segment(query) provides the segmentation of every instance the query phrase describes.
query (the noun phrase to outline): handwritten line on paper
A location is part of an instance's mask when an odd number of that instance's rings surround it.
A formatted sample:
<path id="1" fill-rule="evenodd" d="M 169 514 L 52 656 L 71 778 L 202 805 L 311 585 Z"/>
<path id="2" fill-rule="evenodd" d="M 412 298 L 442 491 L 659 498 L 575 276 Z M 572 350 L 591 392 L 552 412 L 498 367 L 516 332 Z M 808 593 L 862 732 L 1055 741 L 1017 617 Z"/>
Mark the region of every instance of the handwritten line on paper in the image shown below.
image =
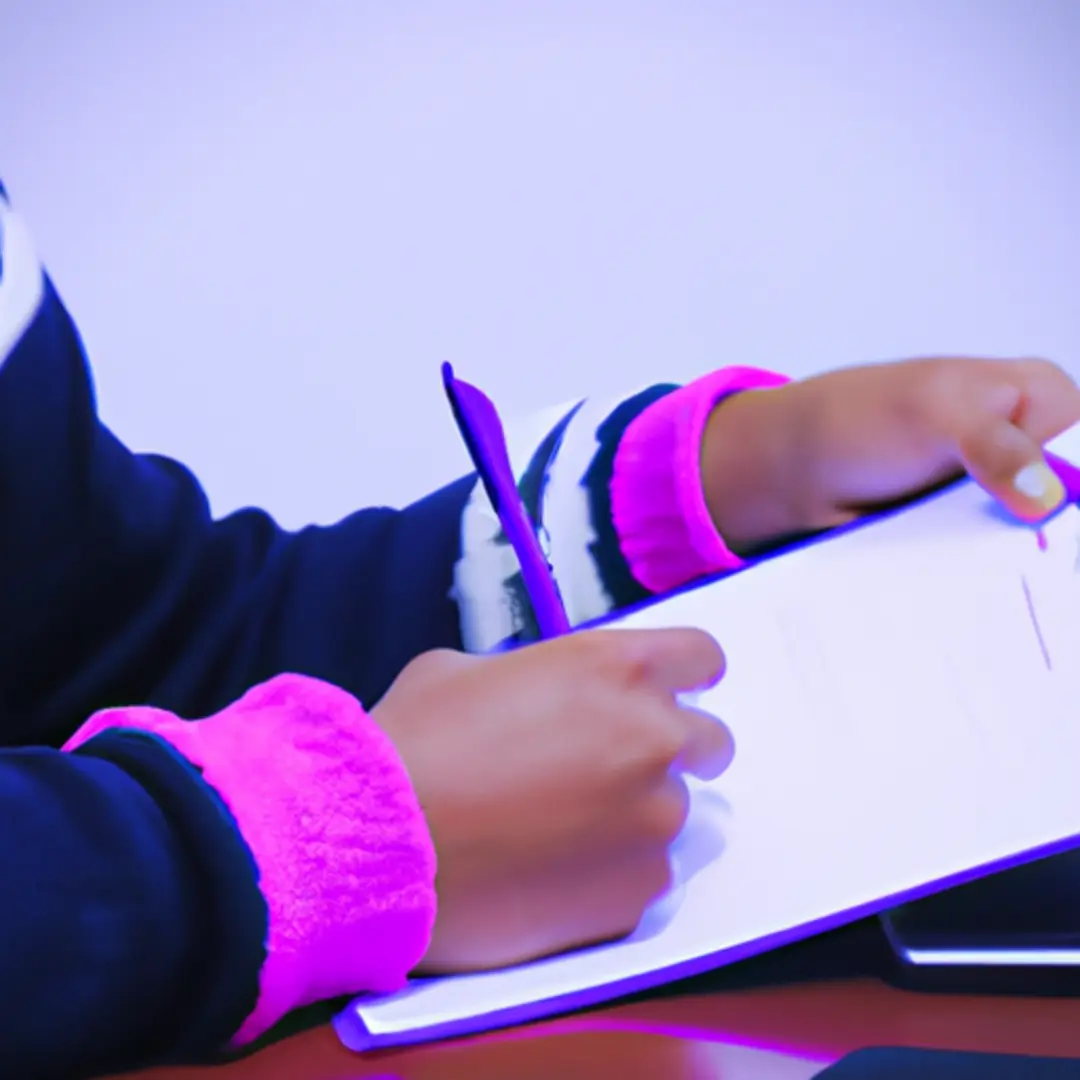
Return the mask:
<path id="1" fill-rule="evenodd" d="M 1021 575 L 1021 582 L 1029 615 L 1034 629 L 1047 670 L 1052 671 L 1053 669 L 1050 656 L 1035 608 L 1033 597 L 1026 576 Z"/>

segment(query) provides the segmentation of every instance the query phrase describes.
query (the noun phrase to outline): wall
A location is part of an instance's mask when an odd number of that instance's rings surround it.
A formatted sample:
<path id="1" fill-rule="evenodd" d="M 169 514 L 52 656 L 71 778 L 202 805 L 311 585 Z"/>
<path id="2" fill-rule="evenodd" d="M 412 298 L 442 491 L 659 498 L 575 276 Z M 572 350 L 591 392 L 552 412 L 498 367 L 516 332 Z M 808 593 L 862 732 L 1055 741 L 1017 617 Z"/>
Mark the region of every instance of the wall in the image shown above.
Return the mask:
<path id="1" fill-rule="evenodd" d="M 450 358 L 510 413 L 592 389 L 693 374 L 728 361 L 758 362 L 798 373 L 865 359 L 939 351 L 1050 354 L 1080 373 L 1080 6 L 1073 0 L 634 0 L 505 3 L 336 0 L 93 0 L 0 0 L 0 174 L 33 226 L 43 255 L 80 323 L 95 363 L 104 417 L 132 445 L 176 454 L 203 477 L 217 510 L 261 502 L 290 524 L 332 519 L 365 502 L 408 500 L 466 467 L 438 387 L 437 363 Z"/>

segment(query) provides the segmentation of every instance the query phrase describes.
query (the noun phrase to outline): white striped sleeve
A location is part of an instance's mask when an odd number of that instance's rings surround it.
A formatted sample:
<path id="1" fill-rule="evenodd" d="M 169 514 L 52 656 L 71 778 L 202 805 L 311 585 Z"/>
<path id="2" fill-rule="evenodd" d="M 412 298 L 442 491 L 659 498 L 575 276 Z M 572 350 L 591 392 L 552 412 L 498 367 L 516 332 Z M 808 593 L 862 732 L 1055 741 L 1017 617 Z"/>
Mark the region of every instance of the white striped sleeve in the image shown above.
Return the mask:
<path id="1" fill-rule="evenodd" d="M 632 420 L 654 401 L 677 388 L 665 383 L 619 399 L 581 401 L 560 406 L 505 425 L 510 458 L 520 495 L 551 565 L 572 625 L 581 625 L 648 596 L 629 573 L 611 523 L 609 486 L 617 442 Z M 537 639 L 537 627 L 516 559 L 481 483 L 477 482 L 462 517 L 460 558 L 455 570 L 454 597 L 459 608 L 463 646 L 470 652 L 487 652 Z"/>

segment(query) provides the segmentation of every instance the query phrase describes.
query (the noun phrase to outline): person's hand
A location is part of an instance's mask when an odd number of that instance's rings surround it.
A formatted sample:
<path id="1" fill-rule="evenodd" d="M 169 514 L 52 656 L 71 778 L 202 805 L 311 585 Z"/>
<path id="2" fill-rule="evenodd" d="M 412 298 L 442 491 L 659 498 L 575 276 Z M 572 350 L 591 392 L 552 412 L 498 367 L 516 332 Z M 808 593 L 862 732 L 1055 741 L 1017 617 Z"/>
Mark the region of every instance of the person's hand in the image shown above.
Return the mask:
<path id="1" fill-rule="evenodd" d="M 718 530 L 732 549 L 743 553 L 782 537 L 834 527 L 968 473 L 1010 512 L 1022 520 L 1040 521 L 1064 501 L 1065 491 L 1043 456 L 1042 445 L 1080 420 L 1080 389 L 1062 369 L 1044 360 L 931 358 L 842 369 L 775 389 L 745 392 L 721 402 L 710 418 L 704 439 L 702 462 L 706 499 Z"/>
<path id="2" fill-rule="evenodd" d="M 730 732 L 713 718 L 677 706 L 674 694 L 713 685 L 722 673 L 723 655 L 711 637 L 697 630 L 583 632 L 497 656 L 477 657 L 446 651 L 425 654 L 409 664 L 371 714 L 397 747 L 425 813 L 436 848 L 438 911 L 434 934 L 420 971 L 429 974 L 496 968 L 623 936 L 634 929 L 647 905 L 670 885 L 668 847 L 684 823 L 689 799 L 680 771 L 712 779 L 733 759 Z"/>

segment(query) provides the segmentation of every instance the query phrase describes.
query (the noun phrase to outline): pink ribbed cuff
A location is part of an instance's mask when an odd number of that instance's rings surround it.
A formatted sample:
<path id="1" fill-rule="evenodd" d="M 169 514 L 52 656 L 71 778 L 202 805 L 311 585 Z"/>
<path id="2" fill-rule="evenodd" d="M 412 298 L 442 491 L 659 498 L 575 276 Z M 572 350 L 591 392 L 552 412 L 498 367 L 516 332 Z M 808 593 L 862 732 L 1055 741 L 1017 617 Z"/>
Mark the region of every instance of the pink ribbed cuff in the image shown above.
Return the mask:
<path id="1" fill-rule="evenodd" d="M 790 380 L 780 374 L 749 367 L 728 367 L 699 379 L 651 404 L 626 429 L 616 453 L 611 484 L 612 516 L 621 549 L 635 579 L 653 594 L 662 594 L 703 576 L 741 568 L 743 561 L 728 549 L 714 525 L 706 503 L 701 470 L 702 441 L 709 416 L 721 399 L 741 391 L 782 386 Z"/>
<path id="2" fill-rule="evenodd" d="M 106 710 L 89 719 L 63 748 L 70 750 L 108 728 L 138 728 L 165 739 L 198 768 L 230 809 L 259 869 L 259 886 L 268 906 L 267 957 L 261 972 L 259 1001 L 233 1039 L 236 1046 L 251 1041 L 296 1007 L 347 994 L 397 991 L 426 952 L 436 915 L 435 850 L 419 803 L 393 744 L 350 694 L 326 683 L 297 675 L 282 675 L 256 688 L 217 715 L 197 722 L 184 721 L 165 711 L 141 707 Z"/>

